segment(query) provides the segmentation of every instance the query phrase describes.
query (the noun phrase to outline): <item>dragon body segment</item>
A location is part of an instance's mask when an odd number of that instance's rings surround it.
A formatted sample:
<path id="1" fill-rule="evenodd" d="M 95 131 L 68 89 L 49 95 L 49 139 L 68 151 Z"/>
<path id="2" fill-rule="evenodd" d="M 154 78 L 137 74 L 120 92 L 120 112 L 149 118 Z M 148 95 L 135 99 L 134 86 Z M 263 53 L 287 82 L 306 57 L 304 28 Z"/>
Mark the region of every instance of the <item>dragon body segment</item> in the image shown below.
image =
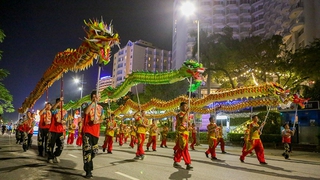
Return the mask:
<path id="1" fill-rule="evenodd" d="M 194 75 L 200 76 L 204 71 L 202 65 L 192 60 L 187 60 L 179 70 L 175 70 L 168 72 L 157 73 L 153 72 L 134 72 L 128 75 L 125 80 L 121 85 L 116 88 L 108 87 L 101 92 L 101 97 L 100 101 L 104 101 L 108 99 L 117 99 L 122 97 L 126 95 L 131 88 L 132 87 L 138 84 L 157 84 L 159 85 L 164 84 L 168 84 L 180 81 L 190 77 L 199 78 Z M 86 102 L 90 100 L 88 95 L 76 102 L 70 102 L 63 107 L 66 109 L 72 109 L 80 107 L 82 103 Z M 193 85 L 196 89 L 200 85 Z"/>
<path id="2" fill-rule="evenodd" d="M 51 86 L 54 82 L 61 78 L 62 74 L 71 71 L 80 71 L 85 69 L 93 65 L 93 59 L 98 59 L 100 64 L 107 64 L 110 60 L 110 49 L 115 45 L 119 45 L 119 37 L 117 33 L 113 33 L 113 27 L 104 23 L 101 18 L 101 21 L 95 20 L 89 20 L 89 22 L 84 22 L 88 29 L 85 29 L 87 36 L 83 42 L 78 49 L 68 49 L 62 52 L 57 53 L 51 65 L 44 73 L 41 79 L 37 84 L 35 88 L 25 100 L 19 110 L 20 113 L 24 113 L 27 109 L 33 107 L 34 103 L 41 97 L 45 90 Z"/>

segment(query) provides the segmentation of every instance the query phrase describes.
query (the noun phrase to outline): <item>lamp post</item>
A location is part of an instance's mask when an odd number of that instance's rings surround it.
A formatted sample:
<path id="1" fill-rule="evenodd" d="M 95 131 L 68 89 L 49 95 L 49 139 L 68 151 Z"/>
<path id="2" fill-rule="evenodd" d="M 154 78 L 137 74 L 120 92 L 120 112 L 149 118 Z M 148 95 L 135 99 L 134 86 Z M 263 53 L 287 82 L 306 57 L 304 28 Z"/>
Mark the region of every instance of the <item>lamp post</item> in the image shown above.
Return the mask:
<path id="1" fill-rule="evenodd" d="M 82 99 L 83 94 L 83 90 L 84 78 L 84 74 L 81 75 L 81 80 L 80 80 L 77 78 L 74 79 L 75 83 L 79 84 L 80 82 L 80 88 L 79 86 L 80 94 L 80 99 Z M 82 106 L 80 106 L 80 117 L 82 117 L 82 113 L 81 115 L 82 110 Z"/>
<path id="2" fill-rule="evenodd" d="M 196 9 L 196 5 L 192 3 L 189 0 L 181 5 L 181 11 L 183 14 L 183 15 L 187 16 L 187 17 L 195 14 Z M 199 18 L 198 16 L 196 21 L 197 23 L 197 62 L 200 63 L 200 23 Z M 197 146 L 200 142 L 200 126 L 202 125 L 197 125 L 197 132 L 196 136 L 197 142 Z M 201 88 L 198 89 L 198 95 L 200 99 L 201 97 Z M 202 117 L 198 115 L 197 117 L 195 114 L 194 118 L 200 118 Z M 190 97 L 190 93 L 192 92 L 189 92 L 189 99 Z M 197 124 L 196 122 L 195 124 Z"/>

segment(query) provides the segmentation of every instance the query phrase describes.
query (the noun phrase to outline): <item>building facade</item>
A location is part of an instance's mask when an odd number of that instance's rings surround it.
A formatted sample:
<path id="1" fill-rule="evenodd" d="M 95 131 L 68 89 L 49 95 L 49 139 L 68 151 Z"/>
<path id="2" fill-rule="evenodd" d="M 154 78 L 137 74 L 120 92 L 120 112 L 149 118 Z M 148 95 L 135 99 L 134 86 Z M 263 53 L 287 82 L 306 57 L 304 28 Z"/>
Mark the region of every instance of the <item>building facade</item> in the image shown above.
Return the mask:
<path id="1" fill-rule="evenodd" d="M 172 67 L 176 69 L 180 68 L 183 62 L 187 59 L 192 57 L 191 53 L 197 37 L 190 36 L 190 32 L 197 32 L 197 25 L 196 21 L 199 19 L 200 29 L 210 34 L 215 33 L 222 33 L 222 29 L 227 26 L 233 28 L 233 37 L 240 40 L 246 37 L 253 36 L 257 36 L 270 37 L 275 34 L 283 36 L 283 39 L 290 49 L 294 50 L 307 45 L 315 38 L 320 38 L 320 10 L 320 0 L 194 0 L 198 12 L 192 17 L 187 17 L 183 16 L 180 7 L 187 0 L 174 0 L 173 25 L 172 52 Z"/>
<path id="2" fill-rule="evenodd" d="M 103 91 L 103 90 L 109 86 L 112 86 L 112 76 L 103 76 L 105 77 L 101 77 L 99 81 L 99 92 Z"/>
<path id="3" fill-rule="evenodd" d="M 119 86 L 125 79 L 127 75 L 135 71 L 163 72 L 168 71 L 172 68 L 171 51 L 160 49 L 152 45 L 152 43 L 141 40 L 135 41 L 137 42 L 128 41 L 125 47 L 124 47 L 114 54 L 113 65 L 112 79 L 113 83 L 113 87 Z M 138 89 L 139 93 L 143 91 L 143 85 L 140 85 Z"/>

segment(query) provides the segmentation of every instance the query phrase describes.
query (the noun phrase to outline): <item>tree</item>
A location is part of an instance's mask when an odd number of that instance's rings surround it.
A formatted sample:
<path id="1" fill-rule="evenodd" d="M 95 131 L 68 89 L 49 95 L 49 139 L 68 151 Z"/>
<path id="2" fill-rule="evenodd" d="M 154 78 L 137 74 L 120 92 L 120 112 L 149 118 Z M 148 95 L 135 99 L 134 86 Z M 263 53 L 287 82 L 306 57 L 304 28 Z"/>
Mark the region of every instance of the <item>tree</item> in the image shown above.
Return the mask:
<path id="1" fill-rule="evenodd" d="M 187 80 L 183 80 L 185 81 L 179 81 L 172 84 L 154 85 L 148 84 L 146 85 L 144 93 L 140 93 L 139 95 L 140 103 L 144 103 L 148 102 L 153 98 L 161 99 L 162 100 L 166 101 L 171 100 L 181 95 L 185 95 L 187 93 L 189 86 L 189 82 L 188 84 Z M 134 97 L 134 101 L 137 101 L 137 99 L 138 98 Z"/>
<path id="2" fill-rule="evenodd" d="M 0 114 L 2 114 L 5 112 L 14 112 L 14 109 L 12 104 L 13 98 L 9 91 L 5 87 L 3 83 L 2 82 L 9 74 L 10 73 L 6 70 L 1 68 L 0 71 L 0 107 Z M 2 43 L 5 36 L 4 32 L 0 29 L 0 43 Z M 2 55 L 3 51 L 0 51 L 0 61 L 2 57 Z"/>

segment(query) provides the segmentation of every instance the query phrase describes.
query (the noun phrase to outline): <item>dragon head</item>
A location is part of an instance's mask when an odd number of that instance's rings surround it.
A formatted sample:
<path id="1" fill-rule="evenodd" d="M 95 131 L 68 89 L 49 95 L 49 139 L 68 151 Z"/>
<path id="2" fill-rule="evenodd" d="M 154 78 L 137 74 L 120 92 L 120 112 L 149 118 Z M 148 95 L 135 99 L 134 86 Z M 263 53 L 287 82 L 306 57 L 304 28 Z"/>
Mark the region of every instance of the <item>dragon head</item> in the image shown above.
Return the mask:
<path id="1" fill-rule="evenodd" d="M 101 18 L 101 22 L 100 22 L 96 20 L 89 20 L 89 22 L 84 21 L 88 29 L 86 32 L 87 33 L 87 37 L 85 37 L 85 40 L 93 50 L 97 52 L 100 57 L 99 62 L 100 63 L 105 65 L 109 63 L 110 59 L 110 49 L 115 45 L 119 45 L 120 41 L 118 33 L 114 33 L 113 31 L 113 27 L 110 22 L 110 24 L 109 25 L 105 24 L 103 20 Z"/>
<path id="2" fill-rule="evenodd" d="M 201 84 L 203 80 L 202 74 L 204 73 L 205 69 L 201 63 L 198 63 L 198 62 L 191 59 L 184 62 L 183 65 L 180 70 L 181 75 L 182 75 L 185 77 L 192 77 L 194 78 L 194 82 L 191 86 L 189 90 L 192 92 L 194 92 Z"/>

